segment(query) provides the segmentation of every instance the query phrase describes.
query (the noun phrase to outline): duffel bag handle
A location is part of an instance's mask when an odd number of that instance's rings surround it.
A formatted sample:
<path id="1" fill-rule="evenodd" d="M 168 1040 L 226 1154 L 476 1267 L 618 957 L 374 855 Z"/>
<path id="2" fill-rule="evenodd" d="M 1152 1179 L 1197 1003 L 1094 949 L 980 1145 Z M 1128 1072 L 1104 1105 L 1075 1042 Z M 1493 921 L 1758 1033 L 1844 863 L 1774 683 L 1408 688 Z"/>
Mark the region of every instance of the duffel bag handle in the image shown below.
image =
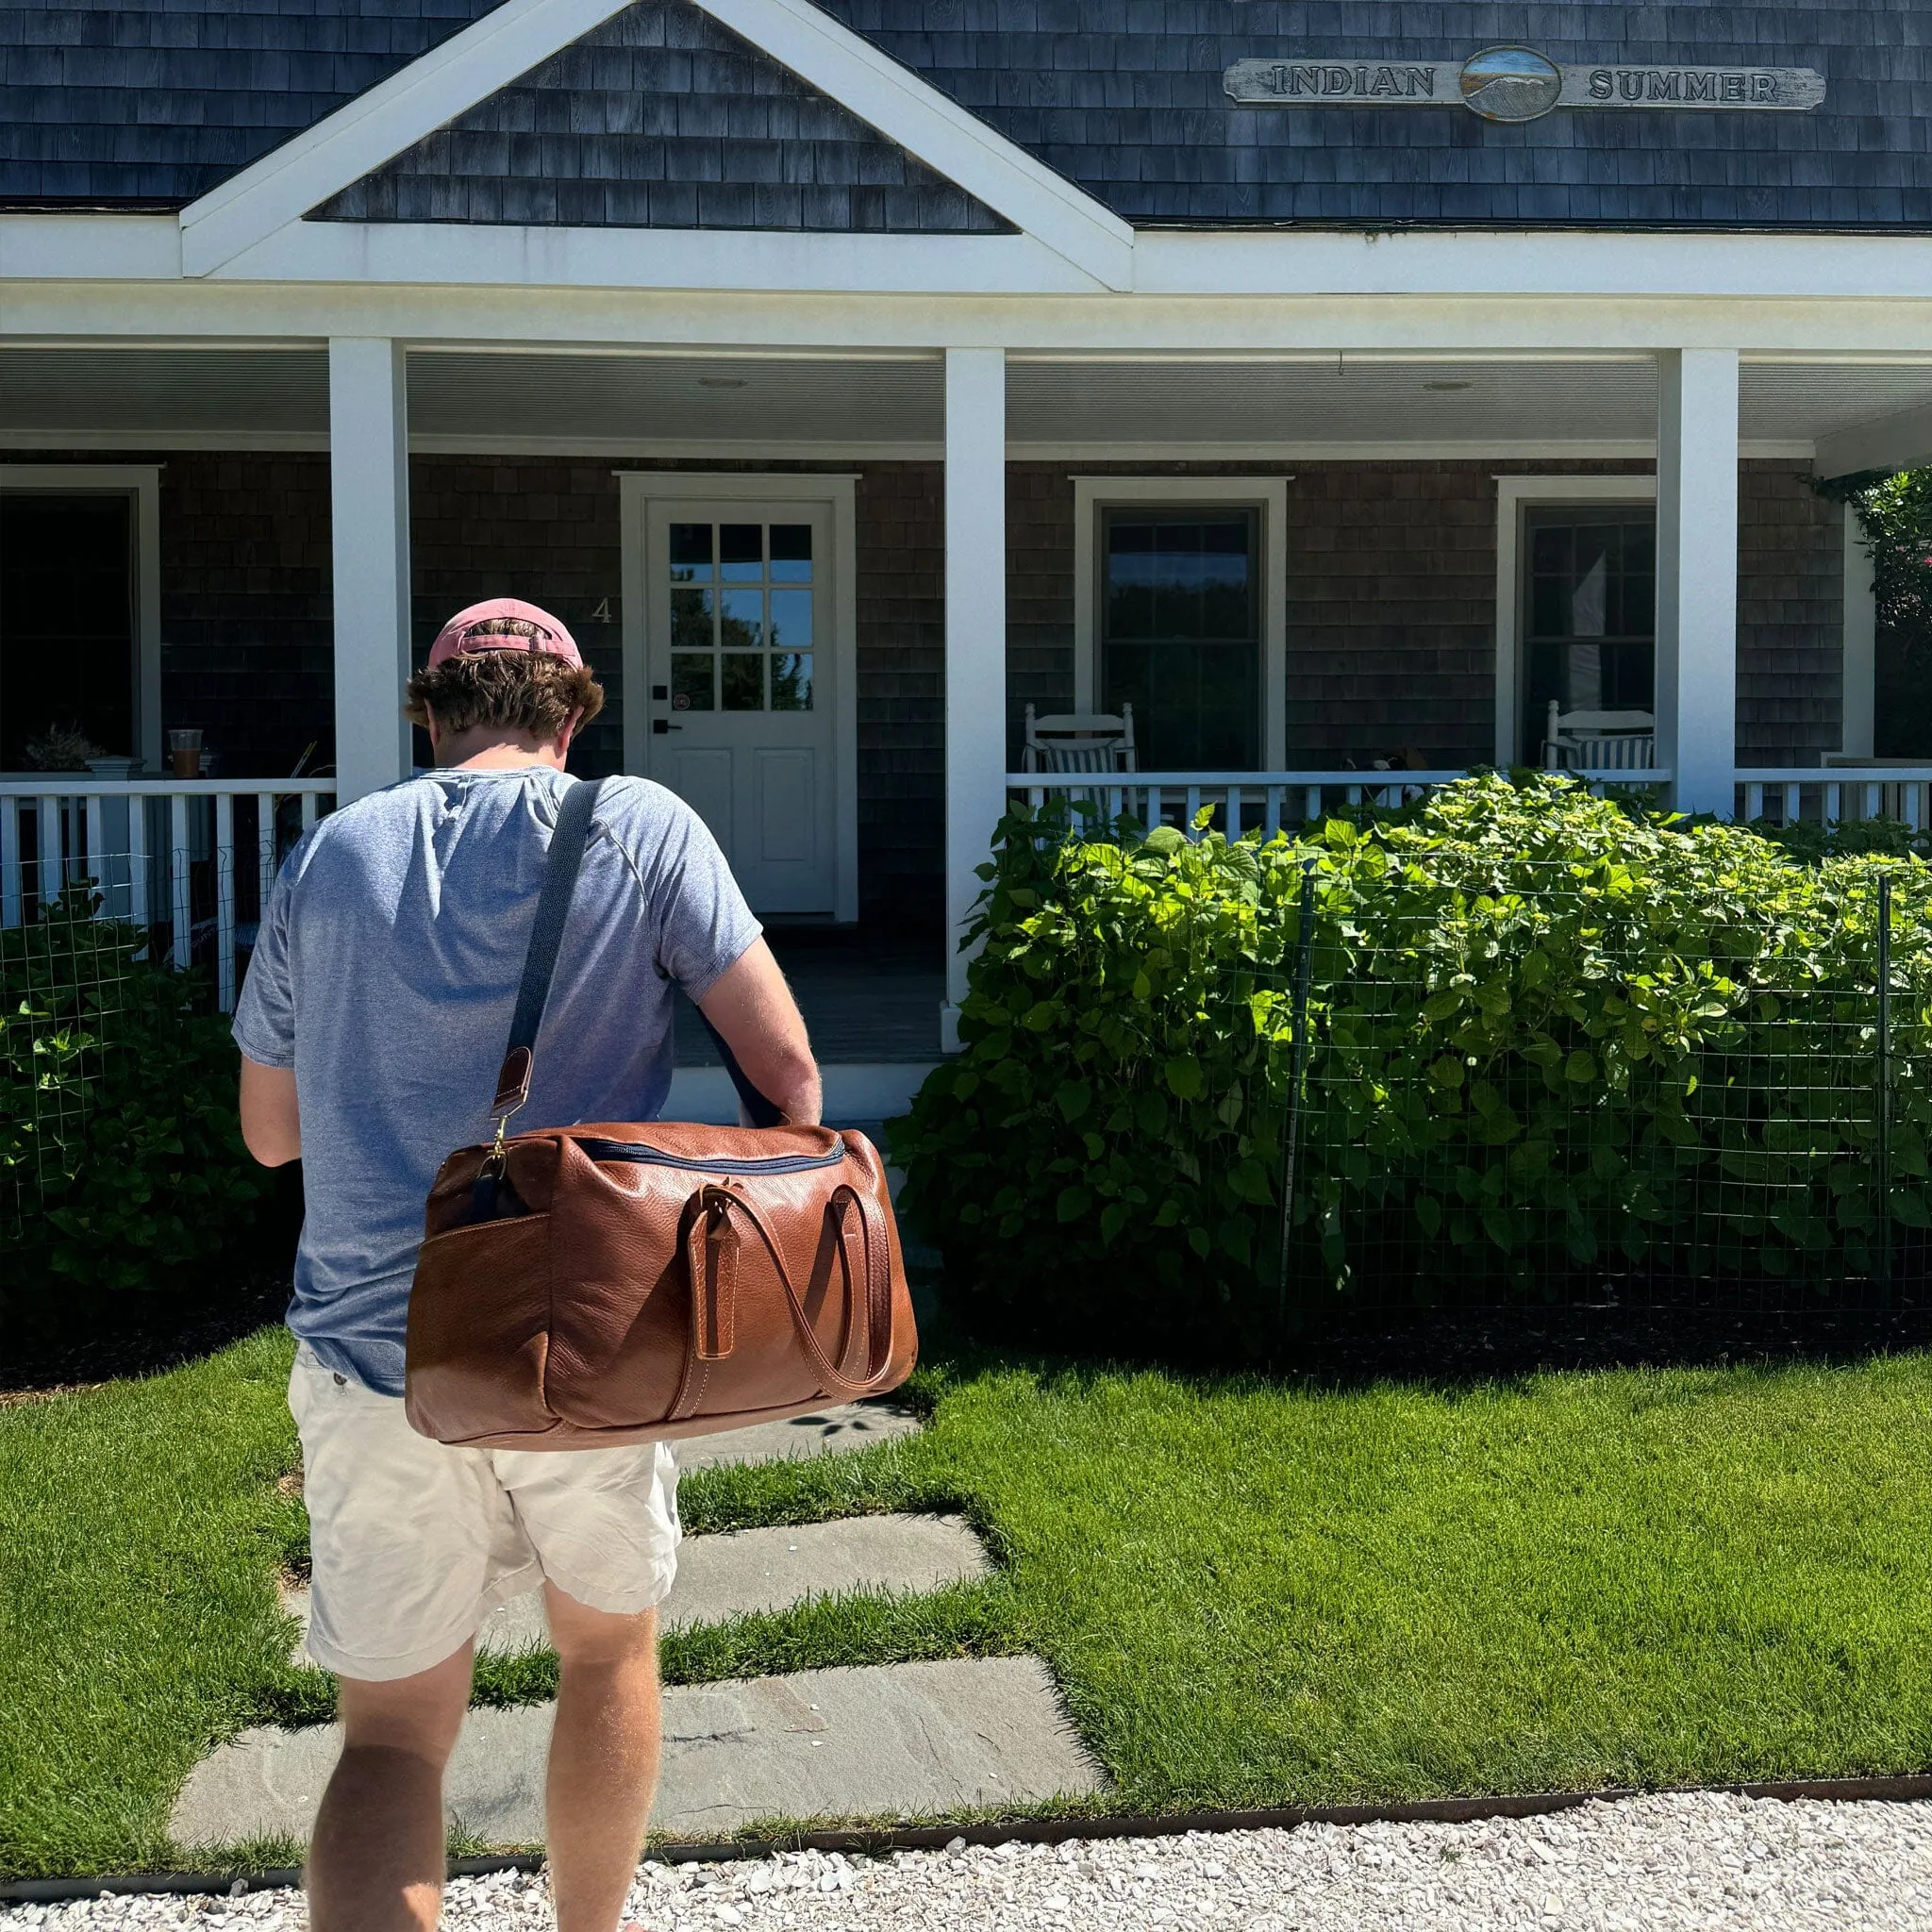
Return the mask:
<path id="1" fill-rule="evenodd" d="M 824 1349 L 791 1277 L 780 1247 L 762 1211 L 740 1191 L 708 1183 L 694 1195 L 684 1244 L 692 1300 L 685 1372 L 669 1420 L 681 1422 L 696 1411 L 712 1362 L 728 1357 L 734 1347 L 739 1236 L 732 1218 L 737 1214 L 750 1223 L 770 1255 L 800 1342 L 824 1393 L 853 1399 L 875 1392 L 887 1381 L 891 1362 L 892 1307 L 888 1239 L 877 1203 L 869 1194 L 843 1183 L 832 1192 L 826 1212 L 834 1217 L 847 1292 L 845 1360 L 835 1364 Z M 855 1267 L 850 1222 L 857 1216 L 861 1265 Z"/>

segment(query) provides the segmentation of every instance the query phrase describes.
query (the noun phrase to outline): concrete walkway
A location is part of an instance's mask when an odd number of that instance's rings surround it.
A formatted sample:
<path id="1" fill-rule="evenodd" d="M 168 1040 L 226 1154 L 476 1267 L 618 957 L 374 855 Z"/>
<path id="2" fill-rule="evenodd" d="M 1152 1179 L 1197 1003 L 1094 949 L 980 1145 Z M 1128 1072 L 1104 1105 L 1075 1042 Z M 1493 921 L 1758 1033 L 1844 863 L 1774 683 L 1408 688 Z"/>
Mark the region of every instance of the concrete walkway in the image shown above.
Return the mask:
<path id="1" fill-rule="evenodd" d="M 1068 1724 L 1043 1664 L 1022 1657 L 836 1670 L 669 1690 L 665 1695 L 665 1757 L 652 1830 L 680 1839 L 710 1839 L 764 1819 L 906 1818 L 1098 1790 L 1105 1781 Z M 183 1844 L 214 1843 L 270 1834 L 306 1835 L 341 1742 L 334 1724 L 290 1732 L 257 1727 L 222 1748 L 192 1773 L 171 1816 L 171 1832 Z M 446 1777 L 445 1797 L 453 1823 L 493 1845 L 523 1845 L 541 1842 L 543 1774 L 554 1706 L 471 1711 Z"/>

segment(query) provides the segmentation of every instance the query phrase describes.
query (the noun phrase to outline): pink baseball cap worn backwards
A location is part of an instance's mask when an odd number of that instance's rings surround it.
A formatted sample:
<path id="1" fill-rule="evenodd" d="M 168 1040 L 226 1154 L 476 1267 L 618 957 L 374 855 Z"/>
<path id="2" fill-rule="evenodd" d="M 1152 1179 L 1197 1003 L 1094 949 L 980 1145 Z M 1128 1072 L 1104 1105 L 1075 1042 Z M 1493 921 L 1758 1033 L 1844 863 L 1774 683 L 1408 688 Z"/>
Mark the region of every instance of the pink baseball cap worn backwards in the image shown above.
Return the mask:
<path id="1" fill-rule="evenodd" d="M 455 656 L 520 650 L 555 656 L 578 668 L 583 662 L 571 634 L 559 621 L 536 606 L 512 598 L 494 598 L 473 605 L 451 618 L 439 633 L 428 655 L 427 668 L 432 670 Z"/>

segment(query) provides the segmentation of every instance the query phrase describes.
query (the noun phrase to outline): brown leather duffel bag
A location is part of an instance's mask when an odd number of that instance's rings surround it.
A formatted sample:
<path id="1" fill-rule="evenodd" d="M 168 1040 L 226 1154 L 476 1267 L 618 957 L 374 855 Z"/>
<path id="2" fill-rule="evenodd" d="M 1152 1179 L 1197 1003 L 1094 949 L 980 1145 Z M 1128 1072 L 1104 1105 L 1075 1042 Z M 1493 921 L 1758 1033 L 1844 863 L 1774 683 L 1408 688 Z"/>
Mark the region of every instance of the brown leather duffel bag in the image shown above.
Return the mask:
<path id="1" fill-rule="evenodd" d="M 408 1318 L 406 1411 L 414 1429 L 450 1444 L 560 1451 L 696 1435 L 791 1416 L 897 1387 L 911 1372 L 917 1348 L 913 1319 L 882 1160 L 863 1135 L 817 1127 L 725 1128 L 689 1124 L 592 1124 L 508 1136 L 505 1124 L 527 1097 L 537 1034 L 597 788 L 582 782 L 564 794 L 493 1113 L 496 1142 L 458 1150 L 444 1161 L 430 1193 Z"/>

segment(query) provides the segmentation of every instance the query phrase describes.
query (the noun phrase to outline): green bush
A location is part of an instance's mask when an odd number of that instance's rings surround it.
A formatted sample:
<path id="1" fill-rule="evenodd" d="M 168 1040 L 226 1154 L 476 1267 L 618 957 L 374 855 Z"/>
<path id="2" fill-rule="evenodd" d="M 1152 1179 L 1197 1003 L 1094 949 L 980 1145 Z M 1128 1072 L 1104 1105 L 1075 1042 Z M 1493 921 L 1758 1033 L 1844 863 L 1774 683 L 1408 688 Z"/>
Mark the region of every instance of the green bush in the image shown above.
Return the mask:
<path id="1" fill-rule="evenodd" d="M 958 1057 L 932 1074 L 891 1143 L 909 1180 L 908 1209 L 946 1250 L 949 1283 L 1009 1326 L 1184 1351 L 1254 1344 L 1271 1334 L 1282 1307 L 1303 1314 L 1347 1295 L 1429 1300 L 1462 1291 L 1551 1294 L 1588 1278 L 1829 1280 L 1870 1274 L 1932 1220 L 1924 1056 L 1932 1023 L 1932 872 L 1915 859 L 1846 856 L 1808 864 L 1752 830 L 1647 816 L 1546 775 L 1460 780 L 1398 824 L 1327 824 L 1303 838 L 1075 837 L 1064 821 L 1019 809 L 1004 827 L 984 902 Z M 1894 878 L 1891 1187 L 1889 1217 L 1872 1182 L 1877 1126 L 1874 978 L 1876 874 Z M 1304 879 L 1313 888 L 1307 1037 L 1291 1227 L 1282 1234 L 1283 1127 L 1294 1065 L 1294 982 Z"/>
<path id="2" fill-rule="evenodd" d="M 163 1287 L 220 1249 L 265 1190 L 241 1141 L 235 1106 L 236 1058 L 225 1019 L 197 1009 L 198 980 L 148 959 L 146 934 L 136 926 L 95 917 L 99 901 L 75 888 L 30 924 L 0 932 L 0 1263 L 16 1283 L 50 1273 L 83 1290 Z"/>

